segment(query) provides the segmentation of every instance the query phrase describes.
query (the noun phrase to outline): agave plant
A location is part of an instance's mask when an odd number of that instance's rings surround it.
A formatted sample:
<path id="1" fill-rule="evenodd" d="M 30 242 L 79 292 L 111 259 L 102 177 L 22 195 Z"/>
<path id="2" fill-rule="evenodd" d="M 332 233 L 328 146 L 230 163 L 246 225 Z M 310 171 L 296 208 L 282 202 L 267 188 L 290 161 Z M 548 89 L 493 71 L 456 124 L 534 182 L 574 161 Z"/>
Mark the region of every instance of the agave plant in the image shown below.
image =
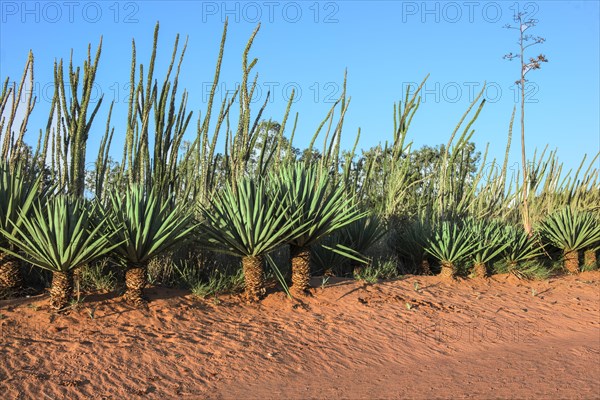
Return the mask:
<path id="1" fill-rule="evenodd" d="M 318 244 L 313 245 L 311 254 L 314 271 L 322 272 L 323 275 L 348 276 L 348 266 L 351 260 L 355 257 L 359 260 L 362 261 L 361 255 L 353 252 L 351 248 L 347 250 L 352 252 L 352 258 L 347 254 L 343 255 L 335 250 L 342 250 L 342 245 L 340 243 L 340 239 L 338 233 L 334 233 L 319 241 Z"/>
<path id="2" fill-rule="evenodd" d="M 471 231 L 460 226 L 456 222 L 450 221 L 443 221 L 438 225 L 429 241 L 426 251 L 441 262 L 441 267 L 440 277 L 447 279 L 453 279 L 456 273 L 456 264 L 461 261 L 471 256 L 477 252 L 480 246 L 478 242 L 473 239 L 473 235 Z"/>
<path id="3" fill-rule="evenodd" d="M 383 237 L 387 231 L 381 220 L 376 215 L 371 216 L 365 216 L 342 228 L 323 239 L 312 250 L 312 260 L 325 275 L 334 274 L 346 275 L 347 273 L 340 268 L 350 262 L 354 275 L 359 275 L 363 265 L 370 261 L 365 254 L 367 250 Z"/>
<path id="4" fill-rule="evenodd" d="M 502 257 L 507 265 L 509 272 L 519 275 L 519 269 L 523 262 L 532 260 L 544 254 L 544 248 L 535 234 L 533 236 L 529 236 L 521 226 L 506 225 L 504 229 L 503 236 L 503 240 L 506 246 L 502 253 Z"/>
<path id="5" fill-rule="evenodd" d="M 343 186 L 332 187 L 332 183 L 328 175 L 314 165 L 305 165 L 303 162 L 281 168 L 279 175 L 272 177 L 274 182 L 284 188 L 279 200 L 289 212 L 288 219 L 296 221 L 295 226 L 301 233 L 291 237 L 289 241 L 292 270 L 292 288 L 295 294 L 302 294 L 309 290 L 311 253 L 310 246 L 331 233 L 365 216 L 354 205 L 354 199 L 347 196 Z M 298 218 L 294 218 L 295 212 L 299 212 Z"/>
<path id="6" fill-rule="evenodd" d="M 391 244 L 401 257 L 408 260 L 413 264 L 419 267 L 422 274 L 427 275 L 431 275 L 430 264 L 428 258 L 429 254 L 426 249 L 433 234 L 432 222 L 422 217 L 418 217 L 408 222 L 395 233 Z"/>
<path id="7" fill-rule="evenodd" d="M 236 256 L 242 259 L 245 284 L 245 296 L 250 301 L 257 301 L 265 294 L 264 279 L 264 261 L 265 255 L 299 234 L 305 229 L 305 225 L 298 223 L 298 213 L 288 212 L 290 207 L 275 199 L 282 194 L 275 192 L 274 198 L 269 192 L 267 186 L 262 179 L 244 178 L 236 186 L 236 190 L 228 184 L 210 200 L 208 206 L 200 205 L 200 212 L 203 222 L 200 228 L 199 241 L 206 249 Z M 277 186 L 272 189 L 278 191 Z"/>
<path id="8" fill-rule="evenodd" d="M 19 163 L 12 169 L 6 160 L 0 166 L 0 229 L 15 236 L 18 228 L 22 225 L 23 220 L 20 216 L 28 216 L 32 205 L 38 194 L 41 178 L 33 179 L 28 179 L 23 167 Z M 17 289 L 22 286 L 22 277 L 20 271 L 19 258 L 18 258 L 7 252 L 0 251 L 0 289 Z M 0 234 L 0 246 L 9 249 L 13 252 L 17 250 L 9 241 L 5 234 Z"/>
<path id="9" fill-rule="evenodd" d="M 72 296 L 73 286 L 73 270 L 85 264 L 90 263 L 110 252 L 116 246 L 111 241 L 110 234 L 105 233 L 107 219 L 97 219 L 93 222 L 92 214 L 95 212 L 96 206 L 90 206 L 86 200 L 61 194 L 51 197 L 45 204 L 38 200 L 33 206 L 31 218 L 21 214 L 22 219 L 20 225 L 13 225 L 14 230 L 8 231 L 2 229 L 1 233 L 15 246 L 22 251 L 17 253 L 9 248 L 1 248 L 6 252 L 42 269 L 52 271 L 53 278 L 50 292 L 51 298 L 51 307 L 55 309 L 62 309 L 67 306 Z"/>
<path id="10" fill-rule="evenodd" d="M 336 247 L 332 249 L 350 258 L 353 269 L 354 275 L 360 275 L 364 264 L 368 263 L 368 259 L 364 253 L 375 244 L 385 235 L 387 231 L 382 221 L 375 215 L 369 216 L 365 216 L 345 226 L 339 230 L 340 241 Z"/>
<path id="11" fill-rule="evenodd" d="M 503 225 L 497 221 L 492 221 L 469 219 L 466 222 L 465 227 L 471 231 L 473 240 L 481 244 L 472 254 L 473 265 L 472 274 L 476 277 L 486 277 L 488 274 L 488 264 L 498 257 L 507 247 L 508 243 L 504 241 Z"/>
<path id="12" fill-rule="evenodd" d="M 600 227 L 594 214 L 582 210 L 572 209 L 569 205 L 545 218 L 540 225 L 540 230 L 544 239 L 556 247 L 562 250 L 564 256 L 563 260 L 565 269 L 571 273 L 575 273 L 579 272 L 579 251 L 591 247 L 597 246 L 600 241 Z"/>
<path id="13" fill-rule="evenodd" d="M 107 212 L 110 217 L 111 229 L 117 233 L 112 239 L 116 243 L 115 252 L 125 266 L 126 290 L 124 294 L 125 300 L 136 306 L 143 306 L 147 302 L 142 292 L 147 283 L 147 269 L 148 263 L 151 259 L 176 245 L 185 239 L 195 227 L 192 221 L 192 213 L 182 204 L 175 206 L 172 199 L 163 200 L 161 193 L 153 190 L 147 191 L 143 185 L 137 184 L 132 184 L 123 196 L 113 193 L 110 197 L 110 206 Z"/>

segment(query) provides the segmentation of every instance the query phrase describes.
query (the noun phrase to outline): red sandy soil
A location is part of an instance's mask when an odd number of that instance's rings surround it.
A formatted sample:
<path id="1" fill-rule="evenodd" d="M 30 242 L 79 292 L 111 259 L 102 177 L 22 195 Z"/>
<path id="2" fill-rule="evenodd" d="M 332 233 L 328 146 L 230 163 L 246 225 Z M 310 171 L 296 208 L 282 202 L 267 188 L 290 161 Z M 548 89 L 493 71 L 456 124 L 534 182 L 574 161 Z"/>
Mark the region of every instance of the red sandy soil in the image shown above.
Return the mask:
<path id="1" fill-rule="evenodd" d="M 260 304 L 246 304 L 234 296 L 222 296 L 217 300 L 199 300 L 187 292 L 168 289 L 149 289 L 149 310 L 134 310 L 112 294 L 93 294 L 67 315 L 49 313 L 46 296 L 0 302 L 2 333 L 0 343 L 0 398 L 5 399 L 180 399 L 328 399 L 471 398 L 600 399 L 600 271 L 533 282 L 500 275 L 487 280 L 463 280 L 444 284 L 435 277 L 416 276 L 372 285 L 348 280 L 331 280 L 326 288 L 313 289 L 313 295 L 299 303 L 286 299 L 282 292 L 271 293 Z"/>

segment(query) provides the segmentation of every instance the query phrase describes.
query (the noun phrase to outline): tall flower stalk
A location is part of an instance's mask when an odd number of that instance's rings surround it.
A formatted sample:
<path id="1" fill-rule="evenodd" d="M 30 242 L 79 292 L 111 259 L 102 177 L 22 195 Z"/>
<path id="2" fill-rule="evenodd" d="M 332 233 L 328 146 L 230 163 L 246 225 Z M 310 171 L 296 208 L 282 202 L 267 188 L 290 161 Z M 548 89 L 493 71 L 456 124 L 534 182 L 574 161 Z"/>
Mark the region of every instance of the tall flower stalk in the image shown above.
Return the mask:
<path id="1" fill-rule="evenodd" d="M 523 223 L 526 234 L 531 235 L 532 229 L 532 224 L 530 220 L 529 201 L 529 184 L 525 145 L 525 85 L 527 81 L 526 75 L 530 72 L 541 68 L 541 63 L 548 62 L 547 58 L 542 54 L 527 61 L 525 57 L 525 52 L 529 47 L 546 42 L 543 37 L 529 35 L 526 31 L 536 26 L 538 21 L 534 19 L 530 19 L 526 18 L 526 14 L 519 12 L 514 15 L 515 26 L 508 24 L 503 27 L 510 29 L 518 30 L 519 34 L 518 44 L 519 48 L 518 54 L 509 53 L 504 56 L 504 59 L 511 60 L 518 58 L 520 61 L 520 78 L 515 83 L 519 85 L 520 91 L 521 115 L 520 121 L 521 125 L 521 147 L 522 179 L 522 193 Z"/>

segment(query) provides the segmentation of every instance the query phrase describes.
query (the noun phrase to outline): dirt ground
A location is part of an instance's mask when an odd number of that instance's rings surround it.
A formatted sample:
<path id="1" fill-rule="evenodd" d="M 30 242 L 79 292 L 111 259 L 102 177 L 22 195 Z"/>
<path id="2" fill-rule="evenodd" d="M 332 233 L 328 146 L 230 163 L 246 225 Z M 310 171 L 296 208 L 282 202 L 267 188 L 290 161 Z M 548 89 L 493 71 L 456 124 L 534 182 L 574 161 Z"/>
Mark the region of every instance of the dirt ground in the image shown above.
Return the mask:
<path id="1" fill-rule="evenodd" d="M 133 310 L 113 294 L 91 294 L 67 315 L 50 313 L 47 296 L 0 301 L 0 398 L 5 399 L 315 399 L 452 399 L 471 398 L 600 399 L 600 272 L 596 271 L 533 282 L 521 281 L 511 276 L 499 275 L 487 280 L 462 280 L 446 283 L 435 277 L 411 276 L 400 280 L 371 284 L 346 280 L 331 280 L 321 289 L 321 279 L 313 279 L 313 295 L 299 302 L 287 299 L 282 292 L 271 293 L 259 304 L 247 304 L 235 296 L 222 296 L 217 299 L 200 300 L 184 291 L 160 288 L 146 290 L 151 300 L 148 310 Z"/>

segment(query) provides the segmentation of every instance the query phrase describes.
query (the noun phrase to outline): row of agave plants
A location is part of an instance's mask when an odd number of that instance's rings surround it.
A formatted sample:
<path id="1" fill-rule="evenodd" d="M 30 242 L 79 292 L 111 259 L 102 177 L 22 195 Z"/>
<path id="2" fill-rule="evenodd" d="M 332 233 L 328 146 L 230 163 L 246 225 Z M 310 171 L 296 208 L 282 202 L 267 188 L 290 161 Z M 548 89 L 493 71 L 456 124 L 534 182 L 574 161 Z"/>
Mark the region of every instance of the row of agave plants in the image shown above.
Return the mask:
<path id="1" fill-rule="evenodd" d="M 272 265 L 278 272 L 276 264 L 264 262 L 269 253 L 284 245 L 291 246 L 292 291 L 300 296 L 309 288 L 311 245 L 333 232 L 365 216 L 346 195 L 341 185 L 332 191 L 329 175 L 319 173 L 319 168 L 298 163 L 283 168 L 266 178 L 242 178 L 235 187 L 228 184 L 206 204 L 198 207 L 180 202 L 138 184 L 131 185 L 124 193 L 112 192 L 106 202 L 91 200 L 49 190 L 40 192 L 40 178 L 27 182 L 20 167 L 13 173 L 7 164 L 3 165 L 0 192 L 2 218 L 0 229 L 2 259 L 0 279 L 4 287 L 18 287 L 21 283 L 18 260 L 52 272 L 51 302 L 52 308 L 61 309 L 69 304 L 73 291 L 73 275 L 78 269 L 103 257 L 112 256 L 125 270 L 125 299 L 136 305 L 144 305 L 143 289 L 146 285 L 147 265 L 152 258 L 185 241 L 192 241 L 202 249 L 233 255 L 241 258 L 245 282 L 245 294 L 249 301 L 259 300 L 265 294 L 264 265 Z"/>
<path id="2" fill-rule="evenodd" d="M 143 288 L 147 285 L 147 265 L 152 258 L 185 241 L 191 241 L 203 249 L 232 255 L 241 258 L 247 300 L 258 301 L 265 293 L 265 266 L 271 266 L 276 274 L 282 274 L 268 254 L 284 245 L 290 245 L 292 293 L 300 296 L 310 288 L 312 247 L 321 247 L 316 256 L 324 250 L 360 262 L 365 250 L 384 235 L 383 223 L 359 210 L 353 198 L 347 196 L 342 185 L 333 186 L 329 175 L 320 172 L 318 167 L 296 162 L 265 178 L 242 178 L 235 187 L 228 184 L 205 205 L 195 208 L 137 184 L 132 185 L 122 194 L 111 192 L 108 201 L 89 200 L 47 190 L 40 191 L 40 178 L 27 181 L 18 166 L 14 174 L 6 163 L 1 167 L 0 204 L 3 217 L 0 226 L 2 259 L 0 277 L 3 286 L 15 288 L 21 284 L 18 259 L 52 272 L 51 304 L 54 309 L 63 309 L 70 303 L 73 290 L 73 276 L 78 269 L 103 257 L 114 258 L 125 270 L 125 299 L 138 307 L 144 304 Z M 419 263 L 425 274 L 432 274 L 428 260 L 432 257 L 440 263 L 440 277 L 450 279 L 456 275 L 458 263 L 471 263 L 473 277 L 488 276 L 490 263 L 502 258 L 509 272 L 519 273 L 521 263 L 544 256 L 546 245 L 562 250 L 565 269 L 573 273 L 579 272 L 579 252 L 584 250 L 586 266 L 596 265 L 596 252 L 600 244 L 600 223 L 594 213 L 565 207 L 551 214 L 541 222 L 532 235 L 527 235 L 522 228 L 496 220 L 487 221 L 474 219 L 431 221 L 416 219 L 404 224 L 393 245 L 399 252 Z"/>
<path id="3" fill-rule="evenodd" d="M 597 263 L 596 254 L 600 245 L 600 220 L 597 215 L 591 212 L 566 206 L 550 214 L 537 224 L 534 231 L 528 235 L 522 227 L 499 220 L 482 220 L 469 217 L 460 220 L 426 221 L 418 218 L 406 224 L 392 244 L 398 252 L 420 266 L 423 273 L 431 274 L 429 259 L 433 258 L 440 263 L 440 276 L 447 278 L 456 277 L 458 264 L 467 265 L 471 277 L 487 277 L 490 273 L 492 264 L 500 263 L 499 270 L 526 277 L 523 271 L 527 269 L 528 262 L 539 262 L 542 257 L 550 257 L 551 253 L 559 252 L 562 259 L 564 269 L 570 273 L 580 272 L 580 252 L 584 254 L 584 266 L 590 269 L 595 268 Z"/>
<path id="4" fill-rule="evenodd" d="M 143 289 L 146 285 L 148 263 L 167 252 L 190 245 L 202 252 L 227 254 L 241 259 L 247 299 L 256 300 L 265 294 L 265 273 L 269 268 L 285 289 L 291 279 L 291 295 L 305 294 L 312 274 L 347 274 L 346 265 L 359 276 L 376 244 L 382 252 L 395 253 L 403 265 L 415 265 L 425 273 L 437 272 L 451 278 L 465 265 L 472 265 L 475 277 L 487 274 L 494 263 L 503 262 L 507 270 L 521 276 L 526 262 L 546 259 L 561 250 L 567 270 L 578 271 L 579 251 L 585 251 L 587 265 L 593 265 L 600 241 L 598 214 L 600 191 L 596 156 L 585 170 L 585 157 L 576 173 L 564 172 L 555 152 L 535 154 L 524 180 L 507 172 L 515 110 L 510 120 L 505 158 L 500 168 L 486 168 L 496 162 L 476 153 L 472 141 L 474 123 L 484 107 L 483 88 L 460 119 L 445 146 L 416 152 L 406 136 L 420 103 L 419 94 L 427 78 L 416 88 L 409 88 L 401 102 L 393 105 L 393 138 L 358 154 L 359 130 L 351 151 L 341 150 L 343 123 L 350 104 L 345 77 L 342 92 L 317 128 L 307 148 L 301 151 L 293 146 L 299 115 L 289 118 L 294 99 L 293 92 L 280 122 L 262 119 L 269 97 L 258 110 L 253 109 L 258 77 L 251 79 L 259 59 L 249 57 L 257 26 L 242 54 L 241 85 L 215 106 L 227 33 L 225 22 L 206 112 L 198 118 L 195 139 L 184 141 L 193 112 L 187 110 L 188 92 L 177 93 L 186 44 L 180 52 L 178 35 L 162 85 L 155 76 L 159 25 L 155 27 L 152 52 L 147 65 L 140 64 L 133 40 L 123 159 L 118 163 L 110 157 L 114 129 L 111 117 L 115 101 L 108 108 L 106 126 L 92 170 L 86 170 L 87 141 L 96 132 L 94 122 L 102 110 L 102 98 L 93 103 L 92 95 L 101 54 L 101 42 L 93 58 L 90 47 L 81 69 L 71 59 L 65 73 L 62 60 L 54 65 L 55 88 L 45 130 L 41 130 L 35 150 L 25 144 L 28 119 L 37 102 L 25 86 L 34 87 L 33 56 L 30 52 L 19 86 L 6 78 L 0 94 L 0 186 L 0 289 L 21 287 L 19 261 L 52 271 L 52 306 L 60 310 L 68 304 L 73 288 L 73 275 L 99 258 L 112 258 L 125 272 L 125 298 L 136 305 L 144 304 Z M 289 247 L 290 280 L 271 254 L 285 246 Z M 535 223 L 534 231 L 524 231 L 524 219 Z M 527 201 L 531 215 L 525 216 L 521 204 Z M 239 105 L 239 115 L 233 116 L 233 104 Z M 223 150 L 216 148 L 225 135 Z M 317 138 L 324 144 L 317 149 Z"/>

